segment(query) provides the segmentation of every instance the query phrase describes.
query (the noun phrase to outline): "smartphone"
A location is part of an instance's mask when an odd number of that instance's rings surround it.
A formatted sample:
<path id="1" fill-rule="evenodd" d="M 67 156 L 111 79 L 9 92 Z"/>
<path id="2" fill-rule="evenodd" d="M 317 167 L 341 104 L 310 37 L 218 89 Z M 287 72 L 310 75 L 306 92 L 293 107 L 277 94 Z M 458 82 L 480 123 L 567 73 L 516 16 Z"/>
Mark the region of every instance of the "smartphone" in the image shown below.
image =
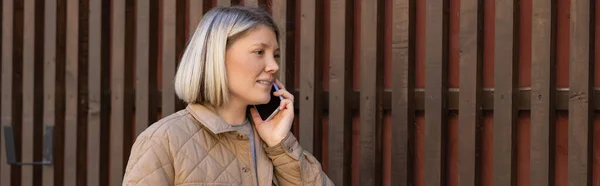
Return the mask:
<path id="1" fill-rule="evenodd" d="M 263 121 L 267 121 L 273 118 L 280 110 L 280 106 L 281 102 L 284 98 L 281 96 L 274 96 L 273 94 L 274 92 L 279 90 L 279 87 L 274 83 L 273 82 L 273 86 L 270 92 L 270 101 L 266 104 L 258 105 L 254 105 L 254 107 L 258 112 L 260 116 Z"/>

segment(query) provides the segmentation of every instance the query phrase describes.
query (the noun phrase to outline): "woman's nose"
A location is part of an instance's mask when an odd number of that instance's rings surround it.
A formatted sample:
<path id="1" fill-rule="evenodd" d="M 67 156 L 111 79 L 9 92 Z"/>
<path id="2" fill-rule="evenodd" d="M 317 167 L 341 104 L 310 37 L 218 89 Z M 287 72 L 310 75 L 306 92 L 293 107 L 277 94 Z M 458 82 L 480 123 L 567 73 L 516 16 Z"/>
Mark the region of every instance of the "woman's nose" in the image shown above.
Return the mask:
<path id="1" fill-rule="evenodd" d="M 272 57 L 268 60 L 267 60 L 266 64 L 265 71 L 269 73 L 274 73 L 278 71 L 279 70 L 279 66 L 277 62 L 274 57 Z"/>

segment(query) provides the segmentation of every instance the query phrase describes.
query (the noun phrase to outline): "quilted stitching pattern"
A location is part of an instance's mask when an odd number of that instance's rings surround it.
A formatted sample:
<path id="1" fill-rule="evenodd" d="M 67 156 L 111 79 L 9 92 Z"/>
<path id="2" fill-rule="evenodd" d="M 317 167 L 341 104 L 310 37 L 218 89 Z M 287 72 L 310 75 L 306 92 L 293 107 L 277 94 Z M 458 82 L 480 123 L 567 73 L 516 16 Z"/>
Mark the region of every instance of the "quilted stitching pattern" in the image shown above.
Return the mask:
<path id="1" fill-rule="evenodd" d="M 208 111 L 201 106 L 196 105 L 168 116 L 149 127 L 137 138 L 132 150 L 127 166 L 123 185 L 255 185 L 257 176 L 261 185 L 334 185 L 322 171 L 320 164 L 308 153 L 303 151 L 292 134 L 277 146 L 262 149 L 260 138 L 256 138 L 258 167 L 258 176 L 252 169 L 252 157 L 248 139 L 237 132 L 217 116 Z M 200 124 L 199 121 L 212 121 L 217 123 Z"/>
<path id="2" fill-rule="evenodd" d="M 166 118 L 151 126 L 139 136 L 132 149 L 132 153 L 127 169 L 127 174 L 138 177 L 137 184 L 149 182 L 154 178 L 160 175 L 165 175 L 169 178 L 163 180 L 172 180 L 176 185 L 188 183 L 232 183 L 241 184 L 240 164 L 237 161 L 235 154 L 231 149 L 235 148 L 230 139 L 221 134 L 219 135 L 212 134 L 208 129 L 198 125 L 184 109 L 176 114 Z M 144 169 L 147 175 L 132 175 L 136 173 L 129 171 L 134 169 Z M 168 143 L 169 150 L 163 149 L 159 143 Z M 158 161 L 148 162 L 142 161 L 146 159 L 160 160 Z M 168 157 L 172 157 L 172 164 Z M 170 174 L 166 172 L 174 172 L 174 174 Z"/>

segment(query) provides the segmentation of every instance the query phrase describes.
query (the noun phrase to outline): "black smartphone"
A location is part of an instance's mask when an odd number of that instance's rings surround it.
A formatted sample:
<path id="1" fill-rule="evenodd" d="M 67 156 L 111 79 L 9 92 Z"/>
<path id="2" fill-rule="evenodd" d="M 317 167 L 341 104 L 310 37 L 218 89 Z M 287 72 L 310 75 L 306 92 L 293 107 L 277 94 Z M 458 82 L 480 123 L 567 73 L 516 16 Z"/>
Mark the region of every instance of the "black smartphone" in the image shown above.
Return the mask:
<path id="1" fill-rule="evenodd" d="M 270 101 L 266 104 L 258 105 L 254 105 L 255 108 L 258 112 L 260 116 L 263 121 L 267 121 L 271 119 L 280 111 L 279 107 L 281 102 L 284 98 L 281 96 L 274 96 L 273 94 L 274 92 L 279 90 L 279 87 L 274 83 L 273 82 L 273 87 L 270 92 Z"/>

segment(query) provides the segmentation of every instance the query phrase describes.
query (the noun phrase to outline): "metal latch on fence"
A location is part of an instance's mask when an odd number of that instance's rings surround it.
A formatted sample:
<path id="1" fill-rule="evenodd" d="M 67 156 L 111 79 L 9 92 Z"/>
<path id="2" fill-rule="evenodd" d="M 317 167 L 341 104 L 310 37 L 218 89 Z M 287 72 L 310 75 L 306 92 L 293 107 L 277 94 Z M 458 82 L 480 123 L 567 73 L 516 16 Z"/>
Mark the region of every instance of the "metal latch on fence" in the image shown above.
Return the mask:
<path id="1" fill-rule="evenodd" d="M 45 126 L 44 130 L 43 141 L 44 139 L 43 146 L 43 160 L 38 162 L 17 162 L 16 155 L 16 150 L 15 146 L 14 135 L 12 126 L 4 126 L 5 150 L 6 148 L 5 154 L 6 153 L 8 164 L 13 165 L 21 166 L 28 165 L 51 165 L 53 162 L 53 126 Z"/>

